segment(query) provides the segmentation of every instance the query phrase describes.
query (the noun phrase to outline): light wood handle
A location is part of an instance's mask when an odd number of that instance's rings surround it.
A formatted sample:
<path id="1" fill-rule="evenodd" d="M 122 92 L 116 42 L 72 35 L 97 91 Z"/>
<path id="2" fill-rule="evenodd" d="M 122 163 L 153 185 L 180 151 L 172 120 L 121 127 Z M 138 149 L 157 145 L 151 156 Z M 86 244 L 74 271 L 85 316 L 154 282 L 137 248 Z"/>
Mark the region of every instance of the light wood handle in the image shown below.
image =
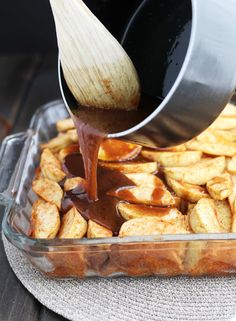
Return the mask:
<path id="1" fill-rule="evenodd" d="M 132 62 L 124 50 L 118 42 L 92 13 L 81 0 L 50 0 L 51 5 L 55 21 L 59 51 L 64 76 L 68 86 L 75 97 L 81 105 L 102 108 L 134 109 L 138 106 L 140 95 L 140 88 L 138 76 Z"/>

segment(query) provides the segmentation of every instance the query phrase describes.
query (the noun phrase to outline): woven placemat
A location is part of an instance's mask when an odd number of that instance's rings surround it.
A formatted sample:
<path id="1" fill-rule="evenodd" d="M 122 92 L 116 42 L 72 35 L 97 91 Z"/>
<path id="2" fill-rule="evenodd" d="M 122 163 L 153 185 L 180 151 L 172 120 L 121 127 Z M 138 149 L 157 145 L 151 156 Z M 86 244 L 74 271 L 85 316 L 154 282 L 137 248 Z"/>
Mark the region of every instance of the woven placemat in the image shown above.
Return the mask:
<path id="1" fill-rule="evenodd" d="M 65 317 L 70 320 L 79 321 L 167 321 L 171 320 L 192 321 L 225 321 L 234 320 L 236 301 L 236 277 L 220 278 L 188 278 L 184 277 L 172 278 L 125 278 L 109 279 L 95 278 L 84 280 L 57 280 L 44 277 L 41 273 L 31 266 L 23 255 L 3 237 L 4 246 L 10 264 L 16 275 L 22 283 L 34 296 L 39 301 L 48 308 Z"/>

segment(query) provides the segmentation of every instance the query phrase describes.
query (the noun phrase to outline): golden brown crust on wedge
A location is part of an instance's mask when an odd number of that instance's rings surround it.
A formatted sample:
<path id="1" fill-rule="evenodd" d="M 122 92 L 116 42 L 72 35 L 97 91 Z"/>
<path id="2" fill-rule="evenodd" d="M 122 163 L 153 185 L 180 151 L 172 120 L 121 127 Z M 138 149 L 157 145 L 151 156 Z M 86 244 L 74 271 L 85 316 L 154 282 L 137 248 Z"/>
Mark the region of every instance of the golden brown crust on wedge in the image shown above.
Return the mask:
<path id="1" fill-rule="evenodd" d="M 189 141 L 191 142 L 186 143 L 187 148 L 191 150 L 200 151 L 210 155 L 219 156 L 234 156 L 236 153 L 236 144 L 232 142 L 228 142 L 226 139 L 224 142 L 220 142 L 220 141 L 212 143 L 204 142 L 196 140 Z"/>
<path id="2" fill-rule="evenodd" d="M 229 205 L 231 210 L 232 218 L 232 223 L 231 232 L 235 233 L 236 231 L 236 175 L 231 175 L 233 186 L 233 191 L 231 195 L 228 198 Z"/>
<path id="3" fill-rule="evenodd" d="M 172 166 L 176 167 L 181 166 L 187 166 L 193 164 L 197 162 L 201 159 L 202 153 L 203 152 L 197 151 L 190 151 L 174 152 L 170 152 L 146 150 L 142 151 L 142 156 L 149 160 L 155 161 L 159 163 L 163 166 L 167 166 L 172 167 Z"/>
<path id="4" fill-rule="evenodd" d="M 231 174 L 236 174 L 236 156 L 231 157 L 233 158 L 227 158 L 226 161 L 226 167 L 227 171 Z"/>
<path id="5" fill-rule="evenodd" d="M 170 147 L 158 148 L 159 151 L 164 151 L 179 152 L 185 151 L 187 150 L 185 144 L 181 144 L 179 145 Z"/>
<path id="6" fill-rule="evenodd" d="M 167 221 L 174 220 L 183 215 L 175 208 L 169 208 L 153 207 L 142 205 L 132 204 L 124 202 L 120 202 L 118 205 L 118 209 L 120 213 L 125 220 L 128 220 L 141 217 L 147 217 L 147 216 L 160 218 L 160 220 Z"/>
<path id="7" fill-rule="evenodd" d="M 202 198 L 209 198 L 209 194 L 207 193 L 205 188 L 197 185 L 188 184 L 180 181 L 177 181 L 171 178 L 166 175 L 166 180 L 169 186 L 172 188 L 176 195 L 190 202 L 194 203 L 198 201 Z"/>
<path id="8" fill-rule="evenodd" d="M 145 236 L 149 235 L 168 234 L 179 234 L 188 233 L 188 232 L 184 223 L 184 219 L 178 219 L 171 221 L 163 221 L 156 217 L 141 217 L 143 218 L 138 218 L 132 219 L 124 223 L 121 227 L 119 234 L 120 237 L 131 236 Z"/>
<path id="9" fill-rule="evenodd" d="M 49 180 L 45 178 L 39 178 L 41 179 L 34 180 L 32 184 L 32 188 L 35 193 L 39 196 L 46 201 L 56 205 L 60 210 L 61 207 L 61 201 L 63 196 L 63 192 L 59 184 L 53 181 Z"/>
<path id="10" fill-rule="evenodd" d="M 225 139 L 225 135 L 222 135 L 220 131 L 220 130 L 209 128 L 203 132 L 194 139 L 193 140 L 193 141 L 197 141 L 203 143 L 214 144 L 214 143 L 218 144 L 223 144 L 225 143 L 227 144 L 232 141 L 230 141 L 227 139 Z M 188 147 L 188 143 L 186 143 L 187 148 Z M 191 140 L 190 142 L 192 142 Z"/>
<path id="11" fill-rule="evenodd" d="M 166 167 L 164 170 L 168 177 L 170 177 L 178 181 L 182 181 L 189 184 L 198 185 L 204 185 L 211 179 L 219 175 L 224 171 L 225 167 L 225 157 L 218 157 L 214 158 L 208 158 L 204 159 L 197 163 L 193 165 L 184 167 Z"/>
<path id="12" fill-rule="evenodd" d="M 227 173 L 220 175 L 215 177 L 207 182 L 206 186 L 209 193 L 212 198 L 216 200 L 223 200 L 227 198 L 228 196 L 232 194 L 233 190 L 233 186 L 231 178 L 229 174 Z"/>
<path id="13" fill-rule="evenodd" d="M 115 163 L 103 162 L 99 162 L 99 165 L 106 168 L 113 170 L 117 170 L 125 174 L 132 173 L 154 173 L 157 171 L 158 167 L 156 162 L 144 162 L 146 163 L 139 162 L 141 163 L 135 162 L 125 162 Z"/>
<path id="14" fill-rule="evenodd" d="M 159 187 L 166 188 L 165 185 L 161 179 L 153 174 L 147 173 L 132 173 L 124 175 L 137 186 L 144 186 L 155 187 Z"/>
<path id="15" fill-rule="evenodd" d="M 232 216 L 228 201 L 222 200 L 224 201 L 218 201 L 214 200 L 214 204 L 216 211 L 216 216 L 219 224 L 223 232 L 227 232 L 227 233 L 231 231 L 232 220 Z"/>
<path id="16" fill-rule="evenodd" d="M 71 143 L 78 144 L 78 135 L 76 129 L 70 129 L 72 130 L 68 130 L 66 133 L 66 134 L 69 138 L 71 141 Z"/>
<path id="17" fill-rule="evenodd" d="M 43 201 L 43 200 L 40 199 L 35 202 L 34 203 L 32 208 L 31 225 L 31 236 L 34 238 L 41 238 L 50 239 L 54 238 L 57 234 L 60 226 L 60 217 L 59 212 L 57 208 L 54 204 Z"/>
<path id="18" fill-rule="evenodd" d="M 136 186 L 138 187 L 129 188 L 125 188 L 114 190 L 107 192 L 107 195 L 116 197 L 122 200 L 137 204 L 143 204 L 157 206 L 170 206 L 175 205 L 175 199 L 167 189 L 160 187 L 140 186 Z"/>
<path id="19" fill-rule="evenodd" d="M 221 137 L 222 140 L 230 142 L 235 142 L 236 140 L 236 133 L 235 129 L 233 130 L 215 130 L 215 132 L 217 135 L 217 137 Z"/>
<path id="20" fill-rule="evenodd" d="M 216 119 L 216 120 L 211 126 L 211 128 L 217 129 L 228 130 L 235 129 L 235 117 L 229 117 L 221 116 Z"/>
<path id="21" fill-rule="evenodd" d="M 219 233 L 223 231 L 218 221 L 217 216 L 216 207 L 215 209 L 214 201 L 210 199 L 202 199 L 198 201 L 198 202 L 191 211 L 189 216 L 189 220 L 191 228 L 195 233 Z"/>
<path id="22" fill-rule="evenodd" d="M 235 117 L 236 119 L 236 106 L 234 104 L 230 103 L 228 103 L 220 115 L 220 116 L 227 117 Z"/>
<path id="23" fill-rule="evenodd" d="M 75 177 L 71 178 L 67 178 L 65 181 L 64 186 L 64 191 L 69 191 L 74 189 L 78 187 L 84 190 L 85 191 L 86 191 L 87 185 L 86 180 L 80 177 Z"/>
<path id="24" fill-rule="evenodd" d="M 76 238 L 80 239 L 81 238 L 86 234 L 87 230 L 87 222 L 76 209 L 77 208 L 73 207 L 67 213 L 63 215 L 62 219 L 61 226 L 58 237 L 61 238 L 65 238 L 67 239 L 72 238 Z"/>
<path id="25" fill-rule="evenodd" d="M 59 182 L 64 179 L 65 175 L 61 167 L 61 163 L 60 162 L 50 150 L 46 148 L 47 149 L 44 149 L 41 156 L 40 165 L 43 176 L 46 178 L 56 182 Z"/>
<path id="26" fill-rule="evenodd" d="M 74 143 L 73 137 L 71 133 L 64 133 L 52 139 L 48 142 L 44 144 L 41 145 L 42 150 L 43 149 L 47 148 L 51 150 L 54 153 L 56 153 L 60 151 L 61 149 L 66 147 Z"/>
<path id="27" fill-rule="evenodd" d="M 72 119 L 70 118 L 66 118 L 68 119 L 64 119 L 57 121 L 56 126 L 58 132 L 64 132 L 75 128 L 74 123 Z"/>
<path id="28" fill-rule="evenodd" d="M 90 238 L 97 238 L 112 237 L 112 231 L 91 220 L 89 220 L 88 223 L 87 237 Z"/>

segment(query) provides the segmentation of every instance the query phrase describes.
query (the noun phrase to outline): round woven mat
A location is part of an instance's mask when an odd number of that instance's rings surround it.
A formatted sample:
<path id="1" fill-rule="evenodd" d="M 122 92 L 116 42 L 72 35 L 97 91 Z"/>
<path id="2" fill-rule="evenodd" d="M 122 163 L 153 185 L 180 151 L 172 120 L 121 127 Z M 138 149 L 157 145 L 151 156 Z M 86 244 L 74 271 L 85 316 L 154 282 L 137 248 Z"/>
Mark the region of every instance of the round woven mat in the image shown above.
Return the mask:
<path id="1" fill-rule="evenodd" d="M 23 255 L 3 237 L 4 246 L 10 264 L 16 275 L 22 283 L 34 296 L 39 301 L 48 308 L 65 317 L 70 320 L 79 321 L 167 321 L 171 320 L 193 321 L 226 321 L 234 319 L 236 302 L 236 278 L 232 277 L 226 278 L 187 278 L 183 277 L 175 278 L 141 278 L 137 279 L 127 278 L 108 279 L 96 278 L 84 280 L 57 280 L 44 277 L 41 273 L 31 266 Z"/>

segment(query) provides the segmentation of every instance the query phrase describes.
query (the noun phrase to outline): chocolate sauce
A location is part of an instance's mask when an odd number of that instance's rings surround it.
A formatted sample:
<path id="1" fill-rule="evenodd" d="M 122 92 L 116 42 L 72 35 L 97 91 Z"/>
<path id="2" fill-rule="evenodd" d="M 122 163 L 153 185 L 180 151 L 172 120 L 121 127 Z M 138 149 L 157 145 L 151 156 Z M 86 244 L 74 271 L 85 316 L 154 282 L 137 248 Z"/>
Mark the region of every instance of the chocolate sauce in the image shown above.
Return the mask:
<path id="1" fill-rule="evenodd" d="M 84 166 L 85 174 L 85 178 L 87 182 L 87 192 L 89 200 L 94 201 L 98 200 L 97 191 L 97 169 L 98 153 L 100 145 L 106 135 L 105 134 L 89 124 L 89 123 L 81 121 L 82 120 L 74 115 L 74 121 L 77 131 L 79 139 L 80 149 L 82 154 Z"/>
<path id="2" fill-rule="evenodd" d="M 80 106 L 72 110 L 74 123 L 78 134 L 80 150 L 82 154 L 76 153 L 74 147 L 68 156 L 66 156 L 63 167 L 68 177 L 74 177 L 78 176 L 86 179 L 87 183 L 87 190 L 79 186 L 75 189 L 65 193 L 62 203 L 62 212 L 66 212 L 74 205 L 86 220 L 90 219 L 111 230 L 114 235 L 118 235 L 121 226 L 125 220 L 119 213 L 117 208 L 118 198 L 107 194 L 109 190 L 121 188 L 126 195 L 130 194 L 130 200 L 135 201 L 134 197 L 128 188 L 135 187 L 134 183 L 117 170 L 110 170 L 98 165 L 98 154 L 100 145 L 109 132 L 114 132 L 114 127 L 117 132 L 125 130 L 132 127 L 141 121 L 153 111 L 157 107 L 158 102 L 143 96 L 141 106 L 138 111 L 105 110 Z M 117 153 L 117 147 L 108 142 L 103 145 L 111 158 Z M 138 155 L 131 155 L 131 159 Z"/>
<path id="3" fill-rule="evenodd" d="M 91 202 L 85 189 L 79 186 L 72 190 L 65 193 L 62 203 L 62 212 L 66 213 L 71 207 L 75 206 L 81 214 L 86 220 L 90 219 L 107 228 L 113 231 L 113 235 L 117 235 L 121 226 L 125 220 L 122 217 L 117 209 L 118 199 L 107 195 L 107 192 L 113 188 L 117 189 L 118 188 L 133 187 L 134 183 L 128 179 L 125 175 L 116 170 L 112 170 L 101 167 L 98 164 L 97 171 L 97 182 L 98 180 L 97 190 L 98 200 Z M 78 153 L 73 153 L 66 156 L 63 167 L 68 177 L 74 177 L 79 176 L 83 178 L 85 177 L 85 172 L 83 166 L 83 161 L 82 156 Z"/>

